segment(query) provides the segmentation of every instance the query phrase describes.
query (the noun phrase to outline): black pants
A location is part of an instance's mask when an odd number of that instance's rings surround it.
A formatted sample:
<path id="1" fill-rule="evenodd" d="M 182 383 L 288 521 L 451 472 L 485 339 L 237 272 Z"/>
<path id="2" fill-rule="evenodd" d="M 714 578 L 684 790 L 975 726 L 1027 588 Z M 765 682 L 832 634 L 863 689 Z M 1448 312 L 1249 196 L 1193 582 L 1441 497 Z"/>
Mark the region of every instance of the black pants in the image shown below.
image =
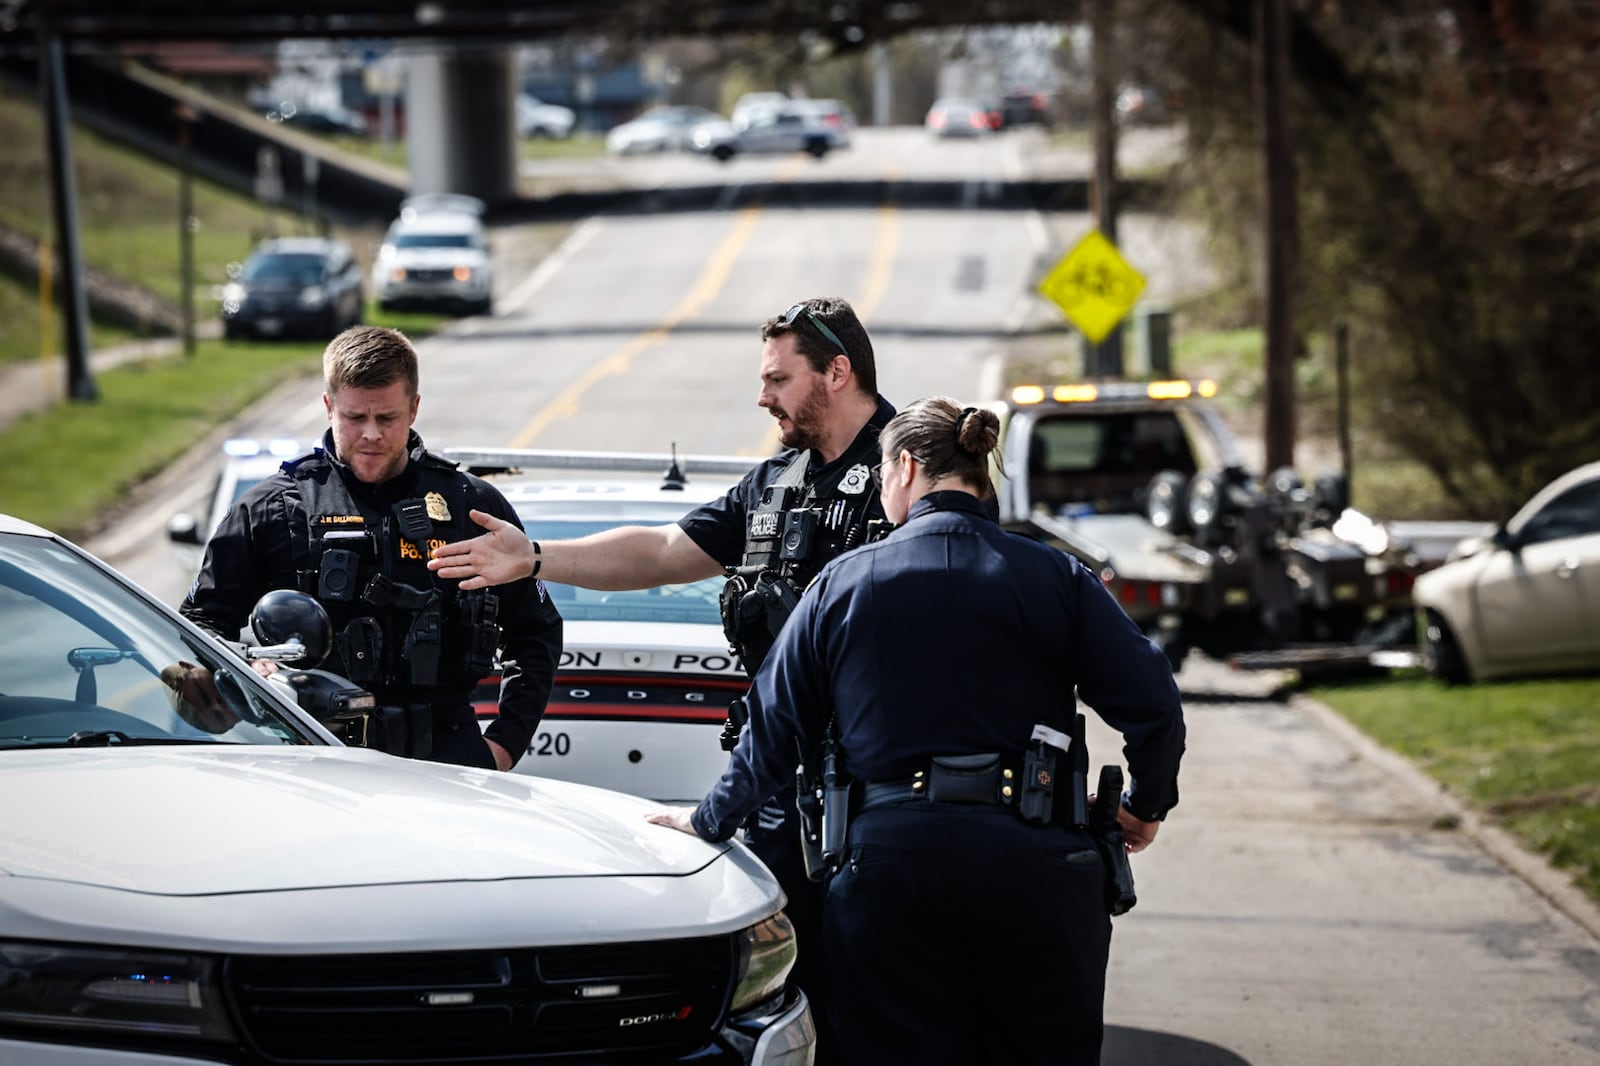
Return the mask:
<path id="1" fill-rule="evenodd" d="M 1009 808 L 916 802 L 861 813 L 851 826 L 847 862 L 828 884 L 824 909 L 823 955 L 827 982 L 841 993 L 829 999 L 830 1020 L 844 1062 L 869 1066 L 993 1063 L 1091 1066 L 1099 1062 L 1111 922 L 1103 904 L 1103 865 L 1087 832 L 1026 824 Z"/>
<path id="2" fill-rule="evenodd" d="M 746 831 L 746 843 L 771 871 L 787 897 L 786 913 L 795 930 L 798 952 L 792 979 L 806 994 L 818 1032 L 816 1066 L 824 1066 L 841 1061 L 833 1054 L 835 1043 L 828 1022 L 827 1005 L 828 997 L 822 961 L 823 939 L 822 912 L 824 885 L 807 878 L 800 846 L 800 826 L 793 788 L 776 797 L 784 813 L 782 823 L 772 829 L 753 823 Z"/>

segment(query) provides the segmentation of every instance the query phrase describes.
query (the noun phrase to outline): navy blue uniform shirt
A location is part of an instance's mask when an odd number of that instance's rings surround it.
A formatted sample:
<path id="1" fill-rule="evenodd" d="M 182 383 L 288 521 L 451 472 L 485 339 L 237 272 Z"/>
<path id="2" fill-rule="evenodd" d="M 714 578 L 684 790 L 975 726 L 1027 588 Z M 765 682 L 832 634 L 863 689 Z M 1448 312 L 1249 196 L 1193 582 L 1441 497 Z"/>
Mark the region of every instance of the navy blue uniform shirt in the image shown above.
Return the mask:
<path id="1" fill-rule="evenodd" d="M 907 778 L 934 756 L 998 752 L 1020 758 L 1036 722 L 1067 733 L 1076 710 L 1076 694 L 1125 738 L 1124 754 L 1132 782 L 1128 806 L 1139 818 L 1157 820 L 1177 803 L 1177 775 L 1185 734 L 1179 695 L 1166 659 L 1079 560 L 1059 550 L 999 528 L 976 498 L 965 492 L 934 492 L 914 504 L 905 524 L 884 540 L 855 549 L 830 562 L 802 598 L 752 685 L 750 720 L 720 781 L 695 810 L 692 824 L 706 840 L 727 840 L 750 812 L 794 775 L 799 745 L 813 751 L 832 715 L 848 773 L 869 782 Z"/>
<path id="2" fill-rule="evenodd" d="M 759 505 L 764 490 L 776 482 L 800 453 L 794 449 L 787 449 L 759 463 L 720 499 L 700 507 L 681 518 L 678 524 L 705 553 L 724 567 L 741 565 L 744 556 L 748 517 Z M 868 433 L 874 443 L 880 430 L 897 412 L 880 394 L 877 398 L 877 410 L 849 447 L 834 462 L 811 472 L 810 481 L 828 477 L 838 465 L 850 461 Z M 883 518 L 881 505 L 875 499 L 869 512 L 871 518 Z"/>

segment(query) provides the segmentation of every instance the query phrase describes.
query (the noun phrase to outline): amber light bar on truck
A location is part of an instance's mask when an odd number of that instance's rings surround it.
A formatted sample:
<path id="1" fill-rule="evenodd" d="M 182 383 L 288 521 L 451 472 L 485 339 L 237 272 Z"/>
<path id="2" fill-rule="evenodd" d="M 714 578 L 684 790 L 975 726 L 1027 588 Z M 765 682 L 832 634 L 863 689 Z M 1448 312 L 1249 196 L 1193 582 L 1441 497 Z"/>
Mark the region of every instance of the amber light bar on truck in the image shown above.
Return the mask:
<path id="1" fill-rule="evenodd" d="M 1178 380 L 1154 381 L 1145 383 L 1061 384 L 1049 388 L 1041 385 L 1021 385 L 1012 389 L 1011 400 L 1016 405 L 1029 405 L 1041 403 L 1048 399 L 1058 403 L 1077 403 L 1101 400 L 1124 400 L 1137 399 L 1178 400 L 1196 397 L 1209 399 L 1216 395 L 1217 387 L 1214 381 L 1205 379 L 1196 381 Z"/>

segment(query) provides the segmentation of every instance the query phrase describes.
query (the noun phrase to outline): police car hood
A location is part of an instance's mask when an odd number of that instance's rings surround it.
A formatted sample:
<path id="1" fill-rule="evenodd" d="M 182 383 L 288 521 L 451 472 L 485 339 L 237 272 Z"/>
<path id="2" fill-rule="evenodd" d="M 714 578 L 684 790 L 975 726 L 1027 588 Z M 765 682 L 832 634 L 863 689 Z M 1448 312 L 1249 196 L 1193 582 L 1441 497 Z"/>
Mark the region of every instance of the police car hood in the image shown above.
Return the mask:
<path id="1" fill-rule="evenodd" d="M 136 747 L 0 752 L 0 874 L 169 896 L 280 892 L 343 886 L 556 879 L 686 876 L 714 862 L 726 849 L 644 821 L 655 805 L 637 798 L 562 782 L 405 760 L 355 748 L 218 745 L 203 747 Z"/>

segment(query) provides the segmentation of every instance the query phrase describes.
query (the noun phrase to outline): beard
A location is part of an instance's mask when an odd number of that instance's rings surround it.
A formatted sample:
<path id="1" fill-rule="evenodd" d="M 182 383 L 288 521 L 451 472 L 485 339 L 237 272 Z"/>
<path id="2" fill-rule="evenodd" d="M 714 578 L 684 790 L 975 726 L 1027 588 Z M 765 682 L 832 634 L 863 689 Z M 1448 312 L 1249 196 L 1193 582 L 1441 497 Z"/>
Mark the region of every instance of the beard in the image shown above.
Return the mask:
<path id="1" fill-rule="evenodd" d="M 824 381 L 817 379 L 812 388 L 793 411 L 778 409 L 774 411 L 775 416 L 786 417 L 790 424 L 787 429 L 780 429 L 780 441 L 786 448 L 809 449 L 817 447 L 822 441 L 824 427 L 829 406 L 829 396 Z"/>

